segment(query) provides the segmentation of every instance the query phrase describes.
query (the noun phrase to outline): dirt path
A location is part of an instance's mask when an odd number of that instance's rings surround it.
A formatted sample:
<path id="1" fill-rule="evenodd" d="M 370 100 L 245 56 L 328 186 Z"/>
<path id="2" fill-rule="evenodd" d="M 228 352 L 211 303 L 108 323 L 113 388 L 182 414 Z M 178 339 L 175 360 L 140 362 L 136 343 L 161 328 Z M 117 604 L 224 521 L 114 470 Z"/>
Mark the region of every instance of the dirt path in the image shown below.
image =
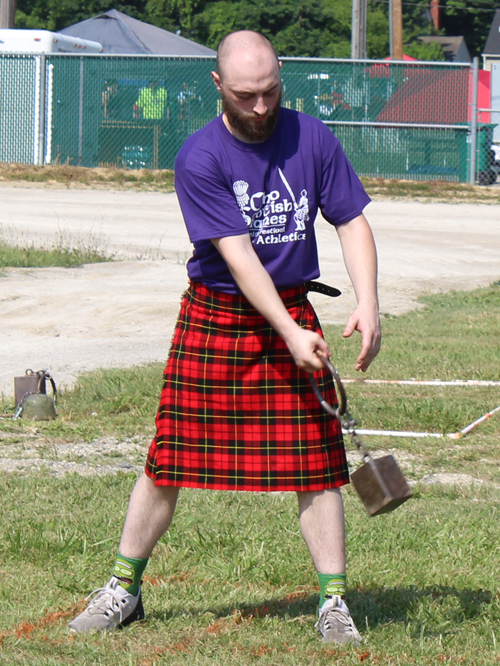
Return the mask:
<path id="1" fill-rule="evenodd" d="M 74 269 L 9 269 L 0 280 L 0 393 L 13 394 L 13 376 L 24 373 L 25 368 L 49 368 L 58 383 L 70 386 L 79 372 L 100 367 L 124 366 L 165 359 L 182 291 L 187 286 L 185 263 L 191 252 L 175 194 L 149 193 L 83 189 L 65 189 L 2 185 L 0 191 L 2 202 L 0 213 L 1 235 L 17 242 L 27 240 L 47 245 L 58 241 L 61 236 L 87 244 L 95 243 L 123 260 L 112 263 L 90 265 Z M 397 314 L 414 308 L 419 294 L 454 289 L 472 289 L 500 279 L 500 213 L 498 206 L 483 204 L 437 204 L 394 201 L 375 201 L 365 210 L 374 230 L 379 253 L 381 311 Z M 344 268 L 336 235 L 323 220 L 318 220 L 317 229 L 323 280 L 343 290 L 343 296 L 335 301 L 315 294 L 311 298 L 323 322 L 343 323 L 354 306 L 355 299 Z"/>

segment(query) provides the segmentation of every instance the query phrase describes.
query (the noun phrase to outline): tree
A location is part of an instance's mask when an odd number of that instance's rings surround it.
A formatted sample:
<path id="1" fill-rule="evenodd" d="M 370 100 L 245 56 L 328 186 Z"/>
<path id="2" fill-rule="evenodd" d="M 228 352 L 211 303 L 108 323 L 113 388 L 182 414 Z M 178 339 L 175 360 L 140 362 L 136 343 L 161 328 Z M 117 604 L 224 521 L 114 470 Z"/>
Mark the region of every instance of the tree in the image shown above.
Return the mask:
<path id="1" fill-rule="evenodd" d="M 482 53 L 494 15 L 495 9 L 500 9 L 500 2 L 492 0 L 469 0 L 466 2 L 462 0 L 447 0 L 443 20 L 443 26 L 445 34 L 457 36 L 463 35 L 471 56 L 478 56 Z"/>
<path id="2" fill-rule="evenodd" d="M 441 45 L 435 42 L 429 44 L 421 42 L 414 42 L 405 46 L 405 54 L 415 58 L 418 60 L 431 61 L 445 61 L 446 59 Z"/>
<path id="3" fill-rule="evenodd" d="M 240 29 L 257 29 L 270 39 L 280 55 L 312 57 L 350 57 L 352 0 L 126 0 L 115 2 L 111 0 L 19 0 L 15 27 L 57 30 L 105 11 L 112 7 L 132 16 L 214 48 L 227 33 Z M 464 35 L 469 49 L 474 55 L 481 52 L 490 26 L 494 7 L 500 7 L 499 0 L 472 0 L 472 5 L 464 0 L 447 0 L 443 33 L 451 35 Z M 434 29 L 429 10 L 429 2 L 403 3 L 403 20 L 405 53 L 423 60 L 444 60 L 444 55 L 438 44 L 421 44 L 418 36 L 440 34 Z M 367 54 L 369 58 L 383 58 L 389 55 L 389 35 L 388 2 L 368 0 L 367 17 Z"/>
<path id="4" fill-rule="evenodd" d="M 17 0 L 16 28 L 39 29 L 58 31 L 68 26 L 96 15 L 113 8 L 123 12 L 135 18 L 144 19 L 145 0 L 128 0 L 128 2 L 112 2 L 112 0 Z"/>
<path id="5" fill-rule="evenodd" d="M 147 0 L 145 7 L 146 20 L 154 25 L 173 32 L 181 31 L 186 37 L 193 38 L 191 35 L 193 31 L 193 22 L 198 14 L 201 12 L 206 4 L 210 4 L 203 0 Z"/>
<path id="6" fill-rule="evenodd" d="M 387 7 L 378 2 L 368 2 L 367 25 L 367 54 L 369 58 L 381 59 L 389 56 L 389 23 Z"/>
<path id="7" fill-rule="evenodd" d="M 271 40 L 278 53 L 289 56 L 313 56 L 350 57 L 350 0 L 148 0 L 146 11 L 149 17 L 155 24 L 170 30 L 179 30 L 182 35 L 216 49 L 221 39 L 231 31 L 241 29 L 257 29 Z"/>

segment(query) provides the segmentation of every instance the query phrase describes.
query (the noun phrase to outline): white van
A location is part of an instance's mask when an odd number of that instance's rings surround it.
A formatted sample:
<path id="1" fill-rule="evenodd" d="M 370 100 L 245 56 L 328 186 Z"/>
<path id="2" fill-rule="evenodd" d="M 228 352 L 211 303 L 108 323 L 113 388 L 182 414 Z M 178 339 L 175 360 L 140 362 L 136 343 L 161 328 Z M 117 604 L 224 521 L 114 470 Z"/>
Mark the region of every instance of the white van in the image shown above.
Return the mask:
<path id="1" fill-rule="evenodd" d="M 63 34 L 44 30 L 12 29 L 0 29 L 0 53 L 66 53 L 95 54 L 103 52 L 103 48 L 100 43 Z"/>

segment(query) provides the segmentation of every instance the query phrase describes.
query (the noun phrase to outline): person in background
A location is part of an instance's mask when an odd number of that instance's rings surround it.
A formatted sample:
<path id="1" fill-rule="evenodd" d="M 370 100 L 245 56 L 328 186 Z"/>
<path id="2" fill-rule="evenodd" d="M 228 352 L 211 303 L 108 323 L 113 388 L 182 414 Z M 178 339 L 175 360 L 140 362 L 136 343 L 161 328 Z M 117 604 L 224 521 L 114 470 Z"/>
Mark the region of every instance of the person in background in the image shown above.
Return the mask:
<path id="1" fill-rule="evenodd" d="M 102 96 L 103 116 L 106 119 L 113 119 L 117 118 L 119 114 L 118 83 L 117 79 L 112 78 L 107 80 L 106 80 L 103 86 Z"/>
<path id="2" fill-rule="evenodd" d="M 141 118 L 151 120 L 158 120 L 168 117 L 168 93 L 166 89 L 159 86 L 158 80 L 150 80 L 147 86 L 141 90 L 134 106 L 134 118 Z"/>

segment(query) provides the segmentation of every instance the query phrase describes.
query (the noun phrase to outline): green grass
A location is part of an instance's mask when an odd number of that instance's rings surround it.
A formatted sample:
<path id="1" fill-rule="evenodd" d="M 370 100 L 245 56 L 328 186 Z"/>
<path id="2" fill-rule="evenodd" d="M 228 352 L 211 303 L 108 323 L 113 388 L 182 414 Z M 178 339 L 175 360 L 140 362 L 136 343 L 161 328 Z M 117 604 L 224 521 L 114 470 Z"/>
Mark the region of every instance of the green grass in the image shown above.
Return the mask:
<path id="1" fill-rule="evenodd" d="M 84 605 L 84 596 L 109 578 L 129 494 L 137 477 L 133 472 L 83 477 L 58 471 L 52 465 L 85 464 L 96 472 L 124 460 L 140 469 L 153 429 L 153 420 L 161 385 L 161 364 L 85 374 L 73 390 L 62 392 L 58 419 L 50 424 L 0 420 L 0 444 L 3 461 L 23 459 L 33 474 L 0 474 L 0 492 L 3 498 L 0 532 L 1 589 L 0 664 L 56 665 L 129 664 L 134 666 L 185 665 L 248 665 L 279 666 L 372 664 L 433 666 L 441 664 L 491 665 L 500 663 L 500 586 L 497 579 L 500 556 L 500 415 L 496 415 L 464 439 L 364 438 L 370 449 L 393 449 L 414 488 L 414 498 L 391 514 L 369 519 L 352 487 L 345 489 L 349 589 L 348 602 L 366 642 L 358 648 L 322 645 L 312 628 L 317 602 L 317 579 L 298 529 L 296 499 L 289 493 L 259 494 L 183 490 L 171 530 L 161 539 L 148 567 L 144 590 L 147 621 L 111 635 L 68 636 L 67 623 Z M 495 284 L 486 289 L 437 295 L 423 299 L 423 308 L 399 317 L 383 318 L 384 346 L 367 378 L 406 379 L 500 379 L 500 286 Z M 499 388 L 415 387 L 347 383 L 350 410 L 364 427 L 443 432 L 457 431 L 500 403 Z M 327 327 L 326 335 L 335 351 L 335 362 L 344 377 L 352 377 L 360 340 L 342 340 L 340 327 Z M 444 473 L 470 476 L 477 485 L 427 485 L 423 476 Z M 14 404 L 5 398 L 1 410 L 12 413 Z"/>
<path id="2" fill-rule="evenodd" d="M 454 292 L 429 296 L 420 299 L 424 307 L 398 317 L 388 316 L 382 318 L 383 339 L 381 351 L 365 378 L 395 379 L 483 380 L 500 381 L 500 338 L 497 333 L 500 314 L 500 285 L 496 283 L 487 288 L 466 292 Z M 500 404 L 499 393 L 493 388 L 370 385 L 357 383 L 346 385 L 352 409 L 360 423 L 360 427 L 379 429 L 455 432 Z M 334 352 L 334 361 L 342 378 L 361 378 L 354 370 L 354 361 L 358 353 L 359 341 L 355 336 L 346 340 L 341 337 L 341 327 L 327 327 L 326 335 Z"/>
<path id="3" fill-rule="evenodd" d="M 103 249 L 99 245 L 98 241 L 91 237 L 86 241 L 80 241 L 73 242 L 66 236 L 62 234 L 57 241 L 48 247 L 35 244 L 33 241 L 26 241 L 22 239 L 11 239 L 5 237 L 0 226 L 0 270 L 8 267 L 21 268 L 65 267 L 79 266 L 84 264 L 111 261 L 112 257 Z"/>
<path id="4" fill-rule="evenodd" d="M 369 373 L 383 379 L 475 379 L 500 380 L 500 339 L 498 335 L 498 320 L 500 313 L 500 281 L 488 287 L 467 292 L 453 292 L 420 297 L 423 307 L 401 316 L 382 315 L 383 341 L 381 351 Z M 359 341 L 355 336 L 344 340 L 339 334 L 343 327 L 327 327 L 327 337 L 332 347 L 336 364 L 344 378 L 359 376 L 353 371 L 354 361 L 358 352 Z"/>
<path id="5" fill-rule="evenodd" d="M 415 498 L 393 514 L 373 519 L 368 518 L 350 489 L 346 494 L 351 609 L 367 642 L 358 649 L 321 645 L 312 628 L 317 601 L 317 580 L 297 527 L 295 496 L 291 494 L 241 494 L 183 490 L 173 527 L 161 540 L 150 563 L 144 588 L 148 620 L 111 636 L 68 636 L 66 625 L 90 589 L 108 578 L 125 506 L 134 478 L 126 475 L 83 480 L 73 475 L 57 479 L 42 475 L 0 478 L 2 496 L 11 500 L 4 507 L 0 533 L 0 553 L 3 571 L 0 658 L 4 664 L 240 664 L 359 664 L 439 664 L 496 664 L 495 644 L 500 617 L 497 572 L 500 550 L 499 495 L 432 491 L 418 492 Z"/>

